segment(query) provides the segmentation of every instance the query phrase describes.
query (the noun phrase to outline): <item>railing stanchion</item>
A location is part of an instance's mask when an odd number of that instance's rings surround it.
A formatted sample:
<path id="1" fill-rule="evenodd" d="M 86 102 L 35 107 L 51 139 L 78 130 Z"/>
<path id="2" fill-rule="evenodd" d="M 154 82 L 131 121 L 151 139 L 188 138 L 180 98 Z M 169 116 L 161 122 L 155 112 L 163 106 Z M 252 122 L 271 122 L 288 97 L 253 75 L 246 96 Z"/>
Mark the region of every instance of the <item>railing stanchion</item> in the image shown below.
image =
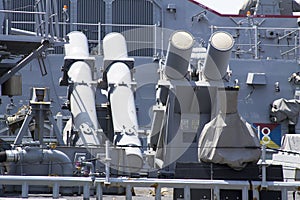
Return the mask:
<path id="1" fill-rule="evenodd" d="M 96 186 L 96 195 L 97 195 L 96 199 L 98 200 L 102 200 L 103 198 L 103 194 L 102 187 L 101 183 L 98 183 Z"/>
<path id="2" fill-rule="evenodd" d="M 132 198 L 132 188 L 130 184 L 129 184 L 127 185 L 126 186 L 126 200 L 131 200 Z"/>
<path id="3" fill-rule="evenodd" d="M 187 184 L 184 189 L 184 199 L 186 200 L 190 200 L 191 197 L 190 192 L 190 188 Z"/>
<path id="4" fill-rule="evenodd" d="M 28 198 L 28 196 L 29 186 L 27 182 L 23 182 L 22 185 L 22 198 Z"/>
<path id="5" fill-rule="evenodd" d="M 213 189 L 214 198 L 212 199 L 216 200 L 220 200 L 220 191 L 218 186 L 215 186 Z"/>
<path id="6" fill-rule="evenodd" d="M 52 195 L 54 199 L 59 198 L 59 186 L 58 182 L 55 182 L 53 186 L 53 192 L 52 190 L 53 194 L 54 195 Z"/>
<path id="7" fill-rule="evenodd" d="M 161 200 L 161 186 L 162 185 L 158 184 L 155 189 L 155 200 Z"/>

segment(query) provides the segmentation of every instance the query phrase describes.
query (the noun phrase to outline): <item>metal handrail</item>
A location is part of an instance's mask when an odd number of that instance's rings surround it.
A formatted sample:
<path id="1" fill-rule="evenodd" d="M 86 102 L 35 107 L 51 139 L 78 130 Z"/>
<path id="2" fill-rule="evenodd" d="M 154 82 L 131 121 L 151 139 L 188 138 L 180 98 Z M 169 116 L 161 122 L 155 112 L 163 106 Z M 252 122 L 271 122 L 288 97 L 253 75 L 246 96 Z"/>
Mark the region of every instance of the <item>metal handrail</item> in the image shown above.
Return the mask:
<path id="1" fill-rule="evenodd" d="M 242 190 L 242 200 L 249 200 L 248 191 L 252 189 L 253 199 L 259 200 L 259 192 L 264 189 L 271 191 L 281 191 L 281 200 L 287 200 L 288 198 L 287 191 L 297 191 L 300 186 L 300 181 L 287 182 L 277 181 L 266 181 L 266 188 L 261 188 L 262 182 L 260 181 L 234 180 L 215 180 L 193 179 L 168 179 L 146 178 L 110 178 L 109 182 L 104 178 L 82 177 L 64 177 L 42 176 L 16 176 L 6 175 L 4 176 L 0 176 L 0 185 L 20 185 L 22 190 L 22 197 L 27 199 L 29 192 L 29 187 L 36 185 L 52 187 L 52 194 L 53 198 L 58 198 L 59 196 L 60 187 L 68 187 L 77 186 L 83 187 L 83 198 L 88 199 L 90 195 L 90 189 L 95 186 L 97 198 L 99 200 L 103 199 L 103 189 L 108 186 L 121 186 L 126 188 L 126 199 L 132 199 L 131 189 L 134 187 L 151 187 L 155 189 L 155 199 L 161 199 L 161 188 L 165 187 L 168 188 L 184 188 L 184 199 L 187 200 L 191 198 L 190 189 L 212 189 L 214 197 L 216 200 L 220 199 L 220 189 L 227 189 Z"/>
<path id="2" fill-rule="evenodd" d="M 22 11 L 8 10 L 0 10 L 0 13 L 13 13 L 28 14 L 38 14 L 45 15 L 46 13 L 47 12 L 42 12 L 28 11 Z"/>
<path id="3" fill-rule="evenodd" d="M 295 47 L 293 47 L 293 48 L 286 51 L 282 53 L 281 52 L 281 56 L 285 55 L 295 50 L 300 48 L 300 45 L 299 45 Z"/>
<path id="4" fill-rule="evenodd" d="M 52 191 L 53 198 L 58 198 L 59 196 L 59 188 L 62 186 L 82 186 L 83 188 L 83 195 L 84 199 L 88 199 L 90 195 L 90 186 L 92 186 L 93 180 L 89 177 L 63 177 L 41 176 L 16 176 L 6 175 L 4 176 L 0 176 L 0 184 L 5 185 L 21 185 L 22 193 L 22 198 L 28 198 L 29 188 L 29 186 L 35 185 L 44 186 L 49 186 L 53 188 Z"/>
<path id="5" fill-rule="evenodd" d="M 214 199 L 219 200 L 220 198 L 220 190 L 225 189 L 242 190 L 242 200 L 249 200 L 248 191 L 252 189 L 253 199 L 259 200 L 259 193 L 261 190 L 276 191 L 281 191 L 281 200 L 288 200 L 288 191 L 298 191 L 300 186 L 300 181 L 287 182 L 277 181 L 267 181 L 265 186 L 262 188 L 262 181 L 258 181 L 222 180 L 214 180 L 192 179 L 157 179 L 139 178 L 135 179 L 129 178 L 110 178 L 108 183 L 102 178 L 96 178 L 94 182 L 96 188 L 97 194 L 97 199 L 103 199 L 102 187 L 108 186 L 124 186 L 126 189 L 126 199 L 132 199 L 131 190 L 132 187 L 151 187 L 155 188 L 155 199 L 161 199 L 161 188 L 165 187 L 168 188 L 184 188 L 184 199 L 189 200 L 191 196 L 190 189 L 212 189 L 213 191 Z"/>
<path id="6" fill-rule="evenodd" d="M 274 39 L 279 41 L 287 37 L 292 33 L 296 33 L 300 28 L 285 28 L 251 26 L 252 27 L 228 26 L 229 27 L 223 26 L 211 26 L 212 32 L 216 30 L 240 30 L 247 31 L 247 30 L 251 31 L 250 35 L 251 35 L 249 43 L 244 42 L 246 41 L 240 41 L 243 43 L 236 42 L 234 46 L 245 47 L 249 46 L 250 49 L 255 58 L 255 59 L 259 59 L 259 47 L 273 47 L 275 46 L 281 48 L 291 48 L 287 50 L 285 49 L 284 53 L 279 53 L 279 55 L 283 56 L 295 50 L 295 59 L 298 58 L 297 52 L 299 44 L 296 42 L 299 38 L 299 35 L 294 36 L 292 40 L 295 40 L 295 44 L 292 45 L 284 44 L 265 43 L 261 41 L 260 42 L 258 37 L 259 31 L 274 30 L 275 32 L 287 30 L 290 31 L 288 34 L 284 34 L 284 36 L 274 36 Z M 163 29 L 159 29 L 157 25 L 137 24 L 122 24 L 100 23 L 102 22 L 96 23 L 76 23 L 58 22 L 57 21 L 58 25 L 67 26 L 75 25 L 91 27 L 98 27 L 94 30 L 97 34 L 97 38 L 89 38 L 89 35 L 87 35 L 88 41 L 93 44 L 98 42 L 98 55 L 101 55 L 101 45 L 103 36 L 101 32 L 107 27 L 111 27 L 130 28 L 153 28 L 153 36 L 152 41 L 144 41 L 146 43 L 154 43 L 152 44 L 154 54 L 158 53 L 158 49 L 163 49 L 163 42 L 158 41 L 156 37 L 160 34 L 162 39 L 163 35 Z M 27 24 L 25 23 L 31 24 L 31 22 L 15 21 L 11 23 L 18 24 Z M 143 41 L 126 41 L 129 43 L 142 43 Z M 249 53 L 248 49 L 243 52 Z"/>
<path id="7" fill-rule="evenodd" d="M 52 2 L 50 2 L 50 0 L 46 0 L 45 3 L 46 6 L 40 12 L 39 10 L 35 11 L 24 11 L 10 10 L 6 10 L 4 9 L 0 10 L 0 13 L 23 14 L 34 14 L 35 16 L 35 21 L 33 22 L 18 22 L 18 24 L 25 23 L 25 24 L 29 24 L 33 23 L 37 26 L 36 29 L 36 36 L 40 35 L 41 36 L 47 38 L 57 38 L 59 35 L 59 31 L 57 21 L 58 23 L 57 13 L 52 13 Z M 6 34 L 9 34 L 9 23 L 12 23 L 12 21 L 8 21 L 8 18 L 6 21 Z M 37 6 L 37 9 L 42 9 L 42 6 Z M 53 1 L 54 4 L 56 2 L 54 1 Z M 38 29 L 39 30 L 41 31 L 39 33 Z"/>
<path id="8" fill-rule="evenodd" d="M 155 187 L 156 200 L 161 198 L 161 193 L 160 191 L 162 187 L 171 188 L 184 188 L 184 200 L 190 200 L 190 189 L 213 189 L 215 199 L 220 199 L 220 189 L 233 189 L 242 190 L 243 200 L 248 200 L 248 192 L 250 185 L 248 181 L 226 180 L 219 180 L 185 179 L 163 179 L 139 178 L 135 179 L 129 178 L 110 178 L 108 184 L 104 179 L 96 178 L 94 182 L 96 187 L 97 193 L 97 199 L 102 199 L 102 189 L 105 185 L 116 186 L 122 186 L 126 188 L 126 199 L 132 199 L 131 190 L 132 187 Z"/>

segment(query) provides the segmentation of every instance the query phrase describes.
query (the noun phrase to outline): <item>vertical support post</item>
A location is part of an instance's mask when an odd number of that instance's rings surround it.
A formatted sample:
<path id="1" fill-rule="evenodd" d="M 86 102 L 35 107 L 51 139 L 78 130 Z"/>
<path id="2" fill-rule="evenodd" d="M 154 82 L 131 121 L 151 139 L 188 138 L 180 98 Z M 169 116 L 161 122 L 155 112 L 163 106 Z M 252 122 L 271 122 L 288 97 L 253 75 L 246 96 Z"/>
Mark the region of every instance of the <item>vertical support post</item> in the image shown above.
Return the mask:
<path id="1" fill-rule="evenodd" d="M 100 182 L 96 185 L 96 195 L 97 195 L 96 199 L 98 200 L 102 200 L 103 199 L 103 195 L 102 186 Z"/>
<path id="2" fill-rule="evenodd" d="M 110 162 L 111 158 L 110 160 L 109 144 L 109 140 L 106 140 L 105 145 L 106 150 L 105 165 L 105 171 L 106 175 L 105 180 L 106 183 L 109 183 L 110 173 Z"/>
<path id="3" fill-rule="evenodd" d="M 255 59 L 258 59 L 258 28 L 255 24 L 254 27 L 254 37 L 255 41 L 253 42 L 255 42 L 254 47 L 255 45 Z"/>
<path id="4" fill-rule="evenodd" d="M 5 34 L 8 35 L 9 35 L 11 31 L 11 27 L 12 13 L 5 13 Z M 12 10 L 12 0 L 6 0 L 4 1 L 3 1 L 5 5 L 5 9 L 10 10 Z"/>
<path id="5" fill-rule="evenodd" d="M 153 43 L 154 47 L 154 56 L 158 55 L 157 54 L 157 45 L 156 47 L 157 43 L 157 27 L 155 23 L 153 31 L 154 33 L 154 45 Z"/>
<path id="6" fill-rule="evenodd" d="M 184 200 L 190 200 L 191 196 L 190 195 L 190 188 L 187 184 L 184 188 Z"/>
<path id="7" fill-rule="evenodd" d="M 294 36 L 294 56 L 296 61 L 298 57 L 297 58 L 298 45 L 298 41 L 297 40 L 298 36 Z"/>
<path id="8" fill-rule="evenodd" d="M 9 35 L 9 19 L 6 19 L 5 22 L 5 35 Z"/>
<path id="9" fill-rule="evenodd" d="M 296 37 L 295 35 L 296 38 L 294 39 L 298 41 L 295 41 L 297 45 L 300 44 L 300 35 L 299 37 L 300 32 L 300 28 L 298 26 L 298 35 L 296 32 Z M 300 57 L 300 52 L 297 47 L 297 50 L 298 54 L 296 56 L 296 60 L 298 61 Z"/>
<path id="10" fill-rule="evenodd" d="M 48 6 L 49 12 L 49 36 L 48 38 L 50 38 L 50 37 L 53 38 L 55 34 L 54 29 L 53 15 L 52 10 L 52 0 L 49 0 L 48 2 L 49 4 L 49 8 Z"/>
<path id="11" fill-rule="evenodd" d="M 213 190 L 215 190 L 213 192 L 214 196 L 214 200 L 220 200 L 220 191 L 218 186 L 215 186 Z"/>
<path id="12" fill-rule="evenodd" d="M 36 28 L 35 28 L 37 36 L 43 36 L 45 31 L 45 26 L 46 26 L 44 18 L 45 18 L 45 16 L 40 14 L 36 14 Z M 44 7 L 44 3 L 43 1 L 39 1 L 36 6 L 36 10 L 37 12 L 44 11 L 43 9 Z"/>
<path id="13" fill-rule="evenodd" d="M 159 183 L 155 188 L 155 200 L 161 200 L 161 186 Z"/>
<path id="14" fill-rule="evenodd" d="M 101 31 L 102 31 L 101 26 L 101 22 L 99 22 L 98 25 L 98 55 L 101 55 L 100 51 L 101 53 L 101 40 L 102 36 Z"/>
<path id="15" fill-rule="evenodd" d="M 62 133 L 63 127 L 63 117 L 61 113 L 62 112 L 58 112 L 56 116 L 57 120 L 58 121 L 56 121 L 59 132 Z"/>
<path id="16" fill-rule="evenodd" d="M 112 5 L 115 0 L 105 0 L 105 23 L 108 24 L 109 24 L 111 25 L 107 25 L 105 28 L 105 34 L 112 32 L 112 28 L 111 24 L 113 24 L 113 20 L 112 22 L 113 16 L 112 9 Z"/>
<path id="17" fill-rule="evenodd" d="M 56 37 L 60 37 L 59 23 L 57 22 L 59 22 L 58 15 L 58 7 L 57 0 L 52 0 L 52 4 L 54 15 L 54 26 L 53 28 L 55 29 L 54 33 L 55 31 L 55 35 L 53 35 L 53 37 L 56 36 Z"/>
<path id="18" fill-rule="evenodd" d="M 253 199 L 259 200 L 259 192 L 257 187 L 253 187 Z"/>
<path id="19" fill-rule="evenodd" d="M 58 182 L 55 182 L 53 186 L 53 194 L 52 195 L 54 199 L 60 198 L 59 197 L 59 186 Z"/>
<path id="20" fill-rule="evenodd" d="M 45 37 L 48 38 L 49 38 L 49 19 L 50 5 L 50 0 L 46 0 L 46 7 L 45 22 Z"/>
<path id="21" fill-rule="evenodd" d="M 260 4 L 260 0 L 257 0 L 256 6 L 255 7 L 254 14 L 252 15 L 257 15 Z"/>
<path id="22" fill-rule="evenodd" d="M 38 30 L 40 25 L 40 21 L 39 18 L 40 18 L 39 14 L 34 14 L 35 23 L 34 24 L 34 29 L 36 33 L 36 36 L 38 36 Z M 40 6 L 36 5 L 34 8 L 35 11 L 38 12 L 38 7 Z"/>
<path id="23" fill-rule="evenodd" d="M 66 28 L 67 22 L 67 18 L 66 14 L 67 16 L 66 12 L 68 11 L 63 11 L 62 15 L 63 13 L 63 33 L 62 37 L 65 37 L 66 35 Z"/>
<path id="24" fill-rule="evenodd" d="M 77 30 L 78 17 L 77 16 L 78 4 L 78 0 L 70 0 L 70 31 L 74 31 Z"/>
<path id="25" fill-rule="evenodd" d="M 83 187 L 83 198 L 84 200 L 88 200 L 90 196 L 90 190 L 89 183 L 86 183 Z"/>
<path id="26" fill-rule="evenodd" d="M 286 188 L 283 188 L 281 191 L 281 200 L 288 200 L 288 193 Z"/>
<path id="27" fill-rule="evenodd" d="M 127 185 L 126 186 L 126 200 L 131 200 L 132 198 L 131 185 L 129 184 Z"/>
<path id="28" fill-rule="evenodd" d="M 266 161 L 266 146 L 264 143 L 262 146 L 262 163 L 261 161 L 262 167 L 262 180 L 261 187 L 263 188 L 267 188 L 266 175 L 266 166 L 267 168 L 266 164 L 267 166 Z"/>
<path id="29" fill-rule="evenodd" d="M 28 198 L 28 194 L 29 186 L 27 182 L 23 182 L 22 187 L 22 198 Z"/>
<path id="30" fill-rule="evenodd" d="M 242 192 L 242 199 L 244 200 L 248 200 L 248 186 L 244 186 L 246 187 L 243 187 Z"/>

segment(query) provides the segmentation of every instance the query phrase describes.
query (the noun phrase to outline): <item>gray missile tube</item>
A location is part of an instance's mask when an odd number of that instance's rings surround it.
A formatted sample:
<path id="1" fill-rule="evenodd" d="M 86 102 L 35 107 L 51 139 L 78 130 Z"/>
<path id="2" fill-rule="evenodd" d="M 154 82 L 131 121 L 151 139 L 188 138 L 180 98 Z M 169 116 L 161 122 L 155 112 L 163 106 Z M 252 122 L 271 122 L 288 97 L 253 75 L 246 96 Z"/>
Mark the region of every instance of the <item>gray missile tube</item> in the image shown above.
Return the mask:
<path id="1" fill-rule="evenodd" d="M 209 45 L 207 51 L 207 53 L 204 65 L 204 75 L 206 79 L 211 80 L 218 81 L 216 80 L 221 80 L 226 74 L 231 54 L 231 48 L 232 50 L 234 44 L 234 40 L 231 34 L 228 33 L 223 31 L 219 31 L 212 34 L 209 41 Z"/>
<path id="2" fill-rule="evenodd" d="M 165 68 L 165 72 L 168 78 L 173 79 L 181 79 L 185 77 L 186 76 L 189 64 L 192 51 L 192 48 L 194 44 L 194 37 L 189 33 L 185 31 L 176 31 L 170 36 L 168 49 L 166 57 Z"/>

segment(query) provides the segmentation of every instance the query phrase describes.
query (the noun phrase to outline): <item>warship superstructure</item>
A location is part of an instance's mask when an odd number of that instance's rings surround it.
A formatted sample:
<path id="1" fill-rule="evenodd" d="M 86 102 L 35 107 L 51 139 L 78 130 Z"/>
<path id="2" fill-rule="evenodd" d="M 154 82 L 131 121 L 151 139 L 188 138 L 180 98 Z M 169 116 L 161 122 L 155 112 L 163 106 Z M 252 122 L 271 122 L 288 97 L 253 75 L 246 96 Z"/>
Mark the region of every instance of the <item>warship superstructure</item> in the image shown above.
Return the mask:
<path id="1" fill-rule="evenodd" d="M 213 7 L 215 3 L 197 0 L 79 0 L 2 0 L 0 4 L 0 19 L 1 25 L 0 43 L 1 125 L 0 136 L 1 146 L 0 159 L 1 163 L 0 196 L 15 194 L 27 199 L 30 193 L 52 193 L 53 198 L 77 194 L 88 200 L 91 194 L 102 200 L 104 194 L 123 194 L 131 200 L 134 187 L 155 187 L 156 199 L 161 199 L 160 192 L 162 187 L 172 187 L 174 199 L 287 199 L 289 193 L 296 197 L 299 186 L 299 135 L 300 89 L 299 50 L 300 2 L 295 0 L 251 0 L 242 2 L 232 14 Z"/>

